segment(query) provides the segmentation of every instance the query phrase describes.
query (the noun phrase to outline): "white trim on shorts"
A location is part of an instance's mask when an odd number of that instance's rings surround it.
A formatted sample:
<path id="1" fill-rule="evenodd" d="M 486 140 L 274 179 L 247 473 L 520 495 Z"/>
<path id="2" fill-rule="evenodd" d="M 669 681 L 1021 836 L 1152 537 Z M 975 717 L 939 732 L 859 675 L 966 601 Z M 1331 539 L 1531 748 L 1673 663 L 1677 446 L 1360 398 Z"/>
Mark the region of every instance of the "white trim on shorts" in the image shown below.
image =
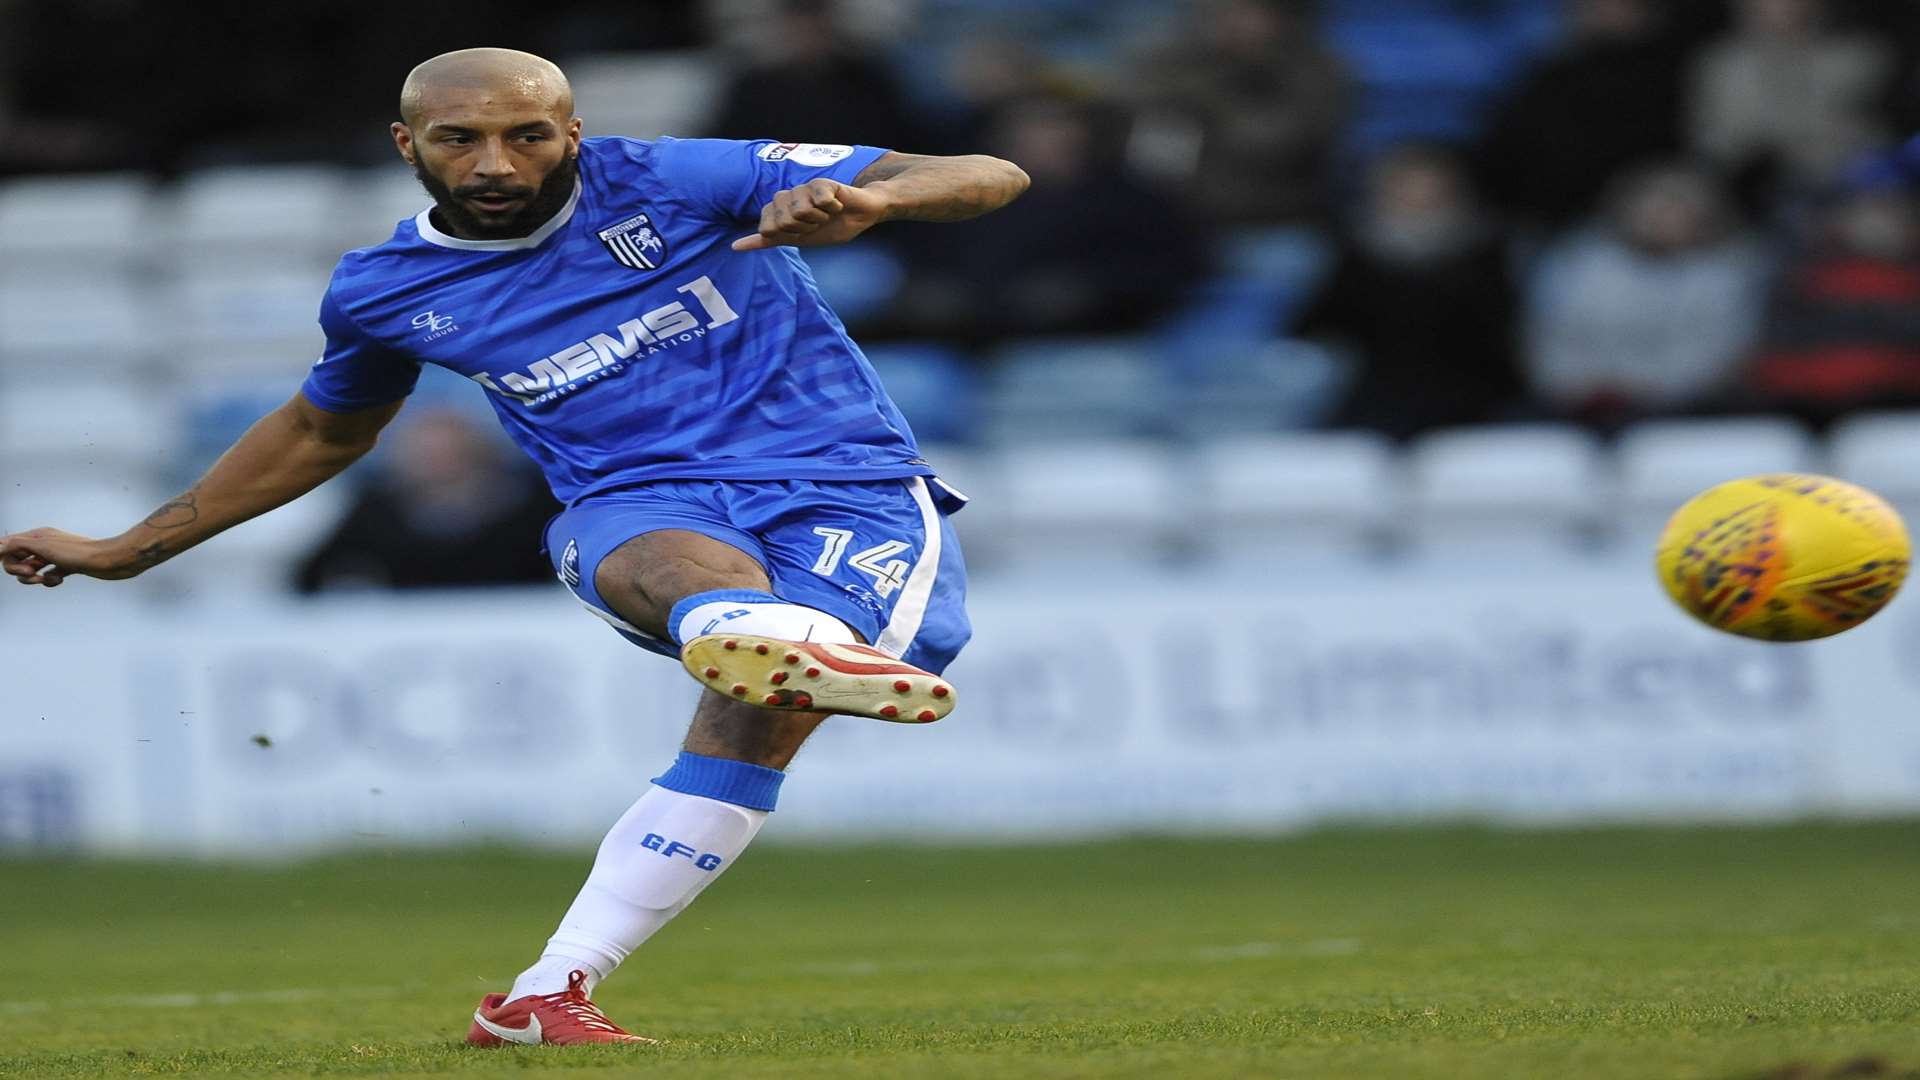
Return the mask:
<path id="1" fill-rule="evenodd" d="M 930 599 L 942 552 L 941 519 L 922 477 L 910 477 L 908 481 L 909 490 L 920 510 L 924 537 L 921 556 L 912 569 L 889 621 L 873 643 L 874 648 L 897 658 L 907 651 L 920 630 Z"/>

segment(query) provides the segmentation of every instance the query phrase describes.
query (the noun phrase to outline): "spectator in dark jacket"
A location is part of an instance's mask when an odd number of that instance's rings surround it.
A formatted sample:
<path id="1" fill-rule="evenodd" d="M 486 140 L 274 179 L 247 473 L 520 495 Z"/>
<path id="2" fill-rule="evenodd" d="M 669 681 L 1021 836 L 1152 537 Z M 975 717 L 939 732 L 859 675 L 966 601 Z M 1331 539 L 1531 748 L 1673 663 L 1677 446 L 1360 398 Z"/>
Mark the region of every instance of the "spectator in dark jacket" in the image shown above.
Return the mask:
<path id="1" fill-rule="evenodd" d="M 1140 327 L 1179 301 L 1204 268 L 1203 240 L 1180 200 L 1143 186 L 1117 159 L 1111 139 L 1104 139 L 1096 107 L 1060 98 L 1038 98 L 1006 107 L 995 123 L 987 149 L 1020 163 L 1033 180 L 1029 192 L 1002 211 L 968 223 L 967 229 L 934 234 L 935 226 L 890 225 L 892 243 L 909 263 L 908 281 L 895 306 L 892 330 L 979 340 L 1021 335 L 1112 332 Z"/>
<path id="2" fill-rule="evenodd" d="M 391 588 L 454 587 L 553 581 L 552 567 L 540 551 L 544 525 L 560 508 L 537 475 L 501 452 L 498 442 L 460 412 L 426 411 L 409 418 L 391 435 L 391 458 L 385 481 L 363 491 L 334 530 L 299 566 L 295 585 L 302 593 L 351 588 Z"/>
<path id="3" fill-rule="evenodd" d="M 1683 55 L 1677 43 L 1662 30 L 1661 15 L 1648 0 L 1578 0 L 1572 5 L 1570 35 L 1566 45 L 1541 61 L 1514 86 L 1491 121 L 1476 162 L 1489 200 L 1526 223 L 1554 231 L 1584 217 L 1593 209 L 1606 183 L 1628 165 L 1670 157 L 1682 147 Z"/>
<path id="4" fill-rule="evenodd" d="M 1411 144 L 1387 152 L 1369 169 L 1367 198 L 1353 229 L 1341 240 L 1333 268 L 1295 327 L 1298 336 L 1322 339 L 1352 355 L 1358 369 L 1334 424 L 1372 428 L 1401 437 L 1432 428 L 1493 420 L 1515 405 L 1521 386 L 1514 348 L 1515 295 L 1502 240 L 1477 211 L 1462 165 L 1449 151 Z"/>
<path id="5" fill-rule="evenodd" d="M 1324 208 L 1328 164 L 1347 113 L 1349 90 L 1345 66 L 1319 39 L 1307 5 L 1297 0 L 1209 0 L 1193 5 L 1194 17 L 1184 36 L 1135 64 L 1115 87 L 1140 110 L 1135 145 L 1137 160 L 1154 162 L 1159 178 L 1179 183 L 1202 215 L 1220 223 L 1279 222 L 1316 218 Z"/>
<path id="6" fill-rule="evenodd" d="M 764 37 L 767 52 L 735 75 L 725 89 L 710 132 L 715 137 L 745 139 L 772 137 L 785 140 L 859 143 L 911 151 L 919 145 L 905 105 L 903 91 L 885 64 L 838 30 L 831 0 L 782 0 L 776 30 Z"/>

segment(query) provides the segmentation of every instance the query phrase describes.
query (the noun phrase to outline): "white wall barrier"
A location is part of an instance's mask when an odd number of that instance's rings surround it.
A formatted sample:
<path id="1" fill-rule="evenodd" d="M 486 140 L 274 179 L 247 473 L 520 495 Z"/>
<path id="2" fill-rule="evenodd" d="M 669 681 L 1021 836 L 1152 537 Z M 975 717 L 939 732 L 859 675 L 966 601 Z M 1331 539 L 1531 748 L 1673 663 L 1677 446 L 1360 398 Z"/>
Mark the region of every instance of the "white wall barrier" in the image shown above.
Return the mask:
<path id="1" fill-rule="evenodd" d="M 1450 582 L 1410 570 L 1296 584 L 1128 576 L 1072 588 L 1043 583 L 975 588 L 976 641 L 950 673 L 963 696 L 955 716 L 926 728 L 847 719 L 831 722 L 795 764 L 776 822 L 779 836 L 997 838 L 1129 830 L 1274 829 L 1333 819 L 1486 816 L 1526 820 L 1707 819 L 1920 811 L 1920 603 L 1908 597 L 1877 621 L 1831 642 L 1784 647 L 1736 641 L 1691 625 L 1668 606 L 1641 563 L 1540 577 Z M 158 611 L 119 601 L 112 585 L 78 581 L 55 593 L 10 594 L 0 620 L 13 656 L 0 710 L 0 844 L 164 853 L 276 852 L 366 841 L 589 843 L 672 758 L 698 689 L 674 664 L 629 647 L 556 589 L 427 600 L 364 599 L 241 609 Z"/>

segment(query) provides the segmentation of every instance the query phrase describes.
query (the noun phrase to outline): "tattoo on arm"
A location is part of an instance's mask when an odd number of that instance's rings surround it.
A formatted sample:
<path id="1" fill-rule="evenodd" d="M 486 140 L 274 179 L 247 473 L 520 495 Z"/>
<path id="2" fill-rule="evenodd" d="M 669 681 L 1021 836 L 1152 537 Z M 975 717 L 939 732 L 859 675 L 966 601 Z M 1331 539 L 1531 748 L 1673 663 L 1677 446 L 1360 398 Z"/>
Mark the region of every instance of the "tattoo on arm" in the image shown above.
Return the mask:
<path id="1" fill-rule="evenodd" d="M 165 560 L 170 554 L 161 541 L 154 541 L 135 550 L 136 566 L 140 569 L 147 569 Z"/>
<path id="2" fill-rule="evenodd" d="M 940 157 L 887 153 L 868 166 L 856 177 L 853 186 L 864 187 L 884 181 L 898 206 L 891 216 L 898 219 L 934 222 L 953 222 L 977 216 L 1002 207 L 1026 190 L 1028 178 L 1021 170 L 1007 162 L 986 156 Z"/>
<path id="3" fill-rule="evenodd" d="M 892 179 L 917 163 L 930 159 L 921 155 L 912 155 L 895 152 L 889 152 L 868 165 L 855 178 L 852 186 L 863 187 L 873 182 Z"/>
<path id="4" fill-rule="evenodd" d="M 169 529 L 182 527 L 192 523 L 198 519 L 197 493 L 192 489 L 164 504 L 151 513 L 142 523 L 148 527 L 158 529 Z"/>

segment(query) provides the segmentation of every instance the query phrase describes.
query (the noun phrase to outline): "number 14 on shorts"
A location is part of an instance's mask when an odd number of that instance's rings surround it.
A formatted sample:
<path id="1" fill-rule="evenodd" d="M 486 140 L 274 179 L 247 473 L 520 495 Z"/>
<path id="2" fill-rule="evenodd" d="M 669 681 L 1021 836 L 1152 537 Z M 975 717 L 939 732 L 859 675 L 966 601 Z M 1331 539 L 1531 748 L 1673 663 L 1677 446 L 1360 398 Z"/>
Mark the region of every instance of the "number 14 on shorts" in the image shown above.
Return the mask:
<path id="1" fill-rule="evenodd" d="M 910 544 L 896 540 L 887 540 L 855 553 L 845 560 L 848 566 L 873 578 L 876 594 L 883 599 L 904 586 L 910 567 L 907 561 L 894 557 L 910 550 Z M 855 534 L 850 530 L 817 526 L 811 532 L 823 538 L 823 548 L 812 568 L 813 572 L 829 578 L 836 573 Z"/>

